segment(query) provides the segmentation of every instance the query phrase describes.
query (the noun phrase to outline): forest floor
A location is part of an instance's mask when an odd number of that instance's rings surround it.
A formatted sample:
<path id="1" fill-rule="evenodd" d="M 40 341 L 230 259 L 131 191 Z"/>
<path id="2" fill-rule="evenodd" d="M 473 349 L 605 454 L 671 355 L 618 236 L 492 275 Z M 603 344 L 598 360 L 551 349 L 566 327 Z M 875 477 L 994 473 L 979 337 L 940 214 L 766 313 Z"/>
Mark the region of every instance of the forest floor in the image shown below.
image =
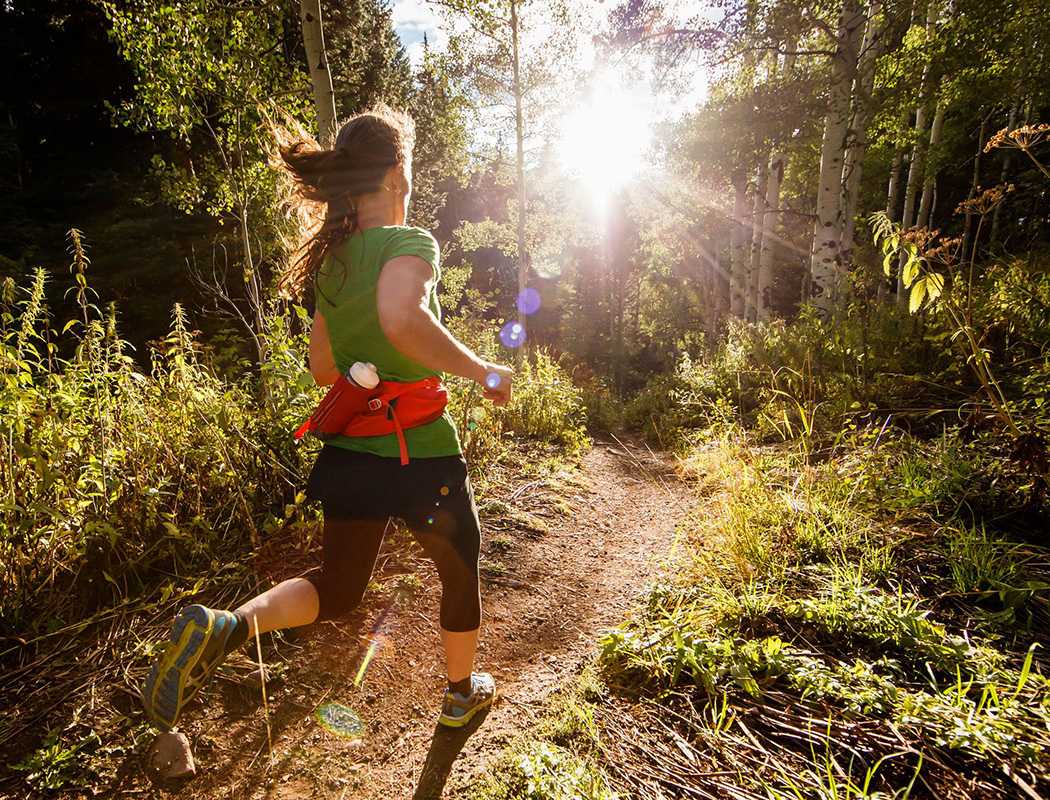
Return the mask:
<path id="1" fill-rule="evenodd" d="M 186 710 L 181 727 L 193 744 L 198 774 L 186 783 L 153 783 L 129 762 L 106 793 L 110 796 L 233 798 L 430 798 L 459 796 L 498 758 L 506 745 L 542 715 L 550 694 L 569 681 L 593 655 L 599 633 L 621 622 L 652 580 L 659 577 L 673 560 L 675 529 L 698 499 L 677 477 L 669 457 L 655 455 L 641 444 L 598 443 L 583 457 L 579 469 L 565 468 L 510 488 L 502 498 L 482 504 L 484 536 L 482 563 L 485 618 L 478 666 L 495 674 L 500 695 L 490 712 L 459 731 L 435 725 L 445 679 L 437 623 L 439 586 L 434 569 L 404 535 L 394 535 L 384 546 L 373 588 L 362 607 L 349 621 L 314 626 L 295 638 L 277 638 L 262 650 L 273 676 L 267 685 L 271 749 L 259 691 L 236 678 L 248 670 L 252 647 L 221 670 L 215 686 Z M 339 738 L 316 721 L 315 709 L 332 701 L 351 707 L 366 729 L 360 738 Z M 371 641 L 380 643 L 360 686 L 354 683 Z M 486 505 L 502 513 L 487 515 Z"/>

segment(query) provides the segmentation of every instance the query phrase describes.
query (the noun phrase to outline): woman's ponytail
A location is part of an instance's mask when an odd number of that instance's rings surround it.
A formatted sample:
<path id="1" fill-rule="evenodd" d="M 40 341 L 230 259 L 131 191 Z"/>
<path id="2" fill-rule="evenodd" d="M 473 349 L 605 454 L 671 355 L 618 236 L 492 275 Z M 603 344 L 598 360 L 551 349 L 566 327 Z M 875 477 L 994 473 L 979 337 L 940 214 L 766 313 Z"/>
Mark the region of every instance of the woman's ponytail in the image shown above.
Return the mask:
<path id="1" fill-rule="evenodd" d="M 277 284 L 283 294 L 299 297 L 313 283 L 327 256 L 357 230 L 356 198 L 381 190 L 387 171 L 409 159 L 414 142 L 414 126 L 410 117 L 384 105 L 349 119 L 340 129 L 333 149 L 323 149 L 311 141 L 298 141 L 279 148 L 280 155 L 302 205 L 323 206 L 323 215 L 300 213 L 300 218 L 314 220 L 302 233 L 297 254 Z"/>

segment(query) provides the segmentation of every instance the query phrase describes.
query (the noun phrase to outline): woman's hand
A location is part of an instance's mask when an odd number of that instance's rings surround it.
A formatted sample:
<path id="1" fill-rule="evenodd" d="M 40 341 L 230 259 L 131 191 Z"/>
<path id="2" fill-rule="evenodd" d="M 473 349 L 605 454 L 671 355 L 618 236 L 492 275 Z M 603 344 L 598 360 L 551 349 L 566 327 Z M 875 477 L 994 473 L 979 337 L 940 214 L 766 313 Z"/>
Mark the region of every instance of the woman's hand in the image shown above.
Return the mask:
<path id="1" fill-rule="evenodd" d="M 484 363 L 483 372 L 478 381 L 483 389 L 483 397 L 491 401 L 497 406 L 505 406 L 510 401 L 512 392 L 513 369 L 507 366 L 493 363 Z"/>

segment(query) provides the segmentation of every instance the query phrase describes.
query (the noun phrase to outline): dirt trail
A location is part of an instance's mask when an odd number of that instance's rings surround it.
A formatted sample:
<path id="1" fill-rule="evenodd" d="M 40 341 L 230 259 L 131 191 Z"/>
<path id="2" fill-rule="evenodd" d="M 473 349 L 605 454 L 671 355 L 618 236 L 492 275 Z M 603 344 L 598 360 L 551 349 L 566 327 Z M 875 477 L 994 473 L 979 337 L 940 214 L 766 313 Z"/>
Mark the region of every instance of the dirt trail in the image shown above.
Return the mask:
<path id="1" fill-rule="evenodd" d="M 186 730 L 192 739 L 198 764 L 198 777 L 182 787 L 135 787 L 154 796 L 224 798 L 455 798 L 515 734 L 533 722 L 548 695 L 577 670 L 593 649 L 599 632 L 620 622 L 647 583 L 658 575 L 671 550 L 675 527 L 693 502 L 688 488 L 674 479 L 667 464 L 637 446 L 598 444 L 583 459 L 582 471 L 559 479 L 562 513 L 542 479 L 510 493 L 508 503 L 543 520 L 531 529 L 495 529 L 484 518 L 483 583 L 485 619 L 478 665 L 494 673 L 502 696 L 483 720 L 460 732 L 435 726 L 444 678 L 437 622 L 438 583 L 428 562 L 401 554 L 388 555 L 381 574 L 385 585 L 413 586 L 416 579 L 396 576 L 415 573 L 422 582 L 410 600 L 391 607 L 393 591 L 377 592 L 349 622 L 320 626 L 297 642 L 280 644 L 278 654 L 289 665 L 283 679 L 270 685 L 269 710 L 274 762 L 270 767 L 264 721 L 257 694 L 223 680 L 206 708 L 196 702 L 187 712 Z M 367 725 L 367 734 L 359 740 L 340 739 L 321 728 L 312 716 L 317 706 L 333 700 L 352 707 Z M 360 688 L 353 685 L 372 630 L 380 618 L 388 630 Z"/>

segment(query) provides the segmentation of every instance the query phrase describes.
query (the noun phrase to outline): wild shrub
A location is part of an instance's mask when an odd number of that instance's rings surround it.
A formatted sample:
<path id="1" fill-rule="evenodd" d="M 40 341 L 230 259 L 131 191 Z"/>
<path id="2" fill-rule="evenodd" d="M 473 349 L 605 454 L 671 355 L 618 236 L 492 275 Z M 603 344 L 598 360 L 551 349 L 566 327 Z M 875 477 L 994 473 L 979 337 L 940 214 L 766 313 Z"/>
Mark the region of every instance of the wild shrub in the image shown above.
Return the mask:
<path id="1" fill-rule="evenodd" d="M 231 560 L 265 530 L 292 515 L 311 448 L 295 446 L 288 434 L 292 421 L 308 413 L 314 399 L 299 382 L 272 381 L 266 400 L 259 399 L 255 385 L 223 381 L 201 363 L 199 345 L 180 306 L 175 308 L 170 333 L 152 350 L 148 375 L 140 371 L 117 332 L 115 308 L 100 312 L 80 271 L 75 275 L 81 316 L 54 331 L 43 299 L 46 276 L 41 270 L 13 304 L 10 289 L 5 292 L 0 375 L 0 484 L 4 489 L 0 504 L 0 564 L 6 589 L 0 602 L 0 626 L 26 635 L 57 627 L 90 611 L 139 594 L 161 573 L 188 575 L 217 559 Z"/>
<path id="2" fill-rule="evenodd" d="M 510 363 L 516 367 L 512 400 L 506 408 L 496 408 L 482 399 L 480 388 L 468 381 L 450 379 L 451 393 L 449 411 L 458 424 L 468 459 L 476 473 L 506 454 L 508 446 L 507 434 L 559 446 L 572 455 L 586 444 L 586 413 L 580 390 L 574 385 L 567 372 L 546 349 L 528 347 L 521 361 L 516 363 L 512 352 L 501 346 L 497 333 L 498 325 L 493 321 L 494 303 L 489 297 L 467 285 L 472 269 L 470 263 L 449 266 L 443 271 L 441 302 L 446 312 L 444 320 L 452 332 L 481 356 L 491 361 Z"/>
<path id="3" fill-rule="evenodd" d="M 591 765 L 564 748 L 548 742 L 530 741 L 519 752 L 512 754 L 510 761 L 488 778 L 485 783 L 470 795 L 476 800 L 583 800 L 616 800 L 616 796 L 609 788 L 604 776 Z"/>
<path id="4" fill-rule="evenodd" d="M 573 385 L 566 372 L 545 349 L 538 348 L 529 352 L 518 368 L 516 378 L 517 388 L 511 402 L 502 413 L 505 429 L 539 440 L 563 445 L 573 451 L 578 450 L 585 442 L 584 422 L 585 415 L 579 390 Z"/>

